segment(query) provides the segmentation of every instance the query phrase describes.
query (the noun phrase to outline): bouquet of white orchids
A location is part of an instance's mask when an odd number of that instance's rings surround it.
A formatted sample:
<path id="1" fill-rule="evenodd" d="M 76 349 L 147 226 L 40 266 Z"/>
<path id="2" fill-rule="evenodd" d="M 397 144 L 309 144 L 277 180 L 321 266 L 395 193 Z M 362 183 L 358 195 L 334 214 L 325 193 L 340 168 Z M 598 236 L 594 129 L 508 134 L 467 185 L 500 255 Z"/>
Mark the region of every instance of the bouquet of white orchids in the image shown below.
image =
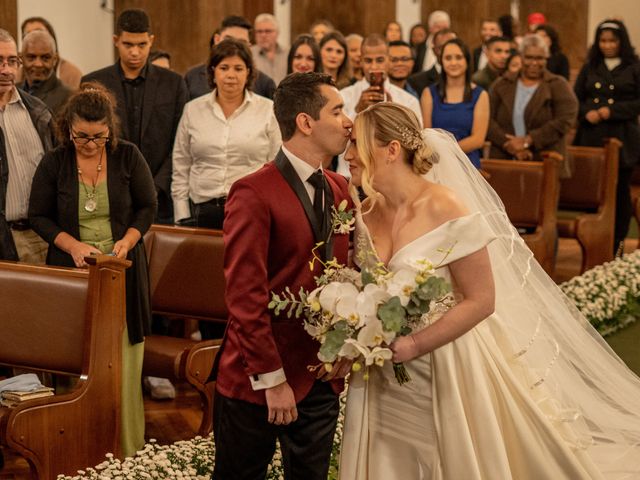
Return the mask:
<path id="1" fill-rule="evenodd" d="M 288 316 L 303 317 L 305 330 L 321 344 L 318 357 L 322 364 L 308 367 L 313 370 L 323 364 L 329 372 L 339 356 L 353 360 L 353 372 L 365 368 L 364 378 L 368 380 L 368 368 L 375 365 L 380 367 L 392 358 L 393 353 L 389 346 L 396 337 L 407 335 L 428 323 L 432 315 L 440 315 L 452 305 L 451 285 L 442 278 L 435 275 L 435 269 L 439 267 L 426 259 L 417 259 L 405 268 L 394 272 L 389 271 L 381 262 L 370 268 L 364 268 L 360 271 L 340 264 L 334 259 L 325 263 L 316 256 L 314 250 L 314 258 L 311 263 L 312 268 L 315 261 L 321 262 L 324 267 L 323 274 L 315 279 L 318 288 L 308 292 L 301 288 L 297 295 L 287 287 L 281 294 L 272 293 L 272 299 L 268 307 L 278 315 L 285 311 Z M 395 375 L 400 385 L 411 379 L 402 363 L 393 363 Z"/>

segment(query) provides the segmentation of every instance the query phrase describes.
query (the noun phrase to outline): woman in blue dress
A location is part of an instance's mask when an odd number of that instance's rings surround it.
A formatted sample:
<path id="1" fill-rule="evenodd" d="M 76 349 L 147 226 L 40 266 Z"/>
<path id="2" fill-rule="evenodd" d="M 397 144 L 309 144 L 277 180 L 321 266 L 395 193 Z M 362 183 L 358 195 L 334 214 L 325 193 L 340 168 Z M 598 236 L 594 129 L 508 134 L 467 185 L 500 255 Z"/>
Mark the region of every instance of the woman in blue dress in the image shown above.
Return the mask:
<path id="1" fill-rule="evenodd" d="M 443 46 L 439 60 L 442 69 L 439 81 L 422 92 L 421 103 L 423 119 L 425 128 L 441 128 L 452 133 L 475 167 L 480 168 L 481 150 L 484 144 L 489 124 L 489 96 L 482 88 L 471 83 L 470 56 L 469 50 L 461 40 L 456 38 L 449 41 Z"/>

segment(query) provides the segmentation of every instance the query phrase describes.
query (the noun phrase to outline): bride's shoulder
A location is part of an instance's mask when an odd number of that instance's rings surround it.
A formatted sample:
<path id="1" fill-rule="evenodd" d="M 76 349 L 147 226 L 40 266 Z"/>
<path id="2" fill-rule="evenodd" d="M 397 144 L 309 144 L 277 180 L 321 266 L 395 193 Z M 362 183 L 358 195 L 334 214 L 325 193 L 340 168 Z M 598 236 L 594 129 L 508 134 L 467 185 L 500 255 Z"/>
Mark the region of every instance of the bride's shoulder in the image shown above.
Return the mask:
<path id="1" fill-rule="evenodd" d="M 425 218 L 429 219 L 429 223 L 436 227 L 454 219 L 468 215 L 469 211 L 466 207 L 453 191 L 443 185 L 430 183 L 424 190 L 416 203 L 417 214 Z"/>

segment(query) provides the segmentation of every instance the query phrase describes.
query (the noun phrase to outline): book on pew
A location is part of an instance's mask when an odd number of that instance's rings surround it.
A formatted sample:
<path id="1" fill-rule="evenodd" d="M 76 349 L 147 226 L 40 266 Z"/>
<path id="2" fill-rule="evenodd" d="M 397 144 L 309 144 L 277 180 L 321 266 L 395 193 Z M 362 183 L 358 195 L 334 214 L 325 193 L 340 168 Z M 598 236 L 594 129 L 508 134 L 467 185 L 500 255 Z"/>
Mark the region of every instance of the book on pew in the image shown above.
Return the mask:
<path id="1" fill-rule="evenodd" d="M 44 397 L 55 395 L 54 394 L 53 388 L 47 387 L 42 387 L 27 392 L 21 391 L 3 391 L 1 394 L 1 403 L 5 406 L 14 406 L 24 401 Z"/>

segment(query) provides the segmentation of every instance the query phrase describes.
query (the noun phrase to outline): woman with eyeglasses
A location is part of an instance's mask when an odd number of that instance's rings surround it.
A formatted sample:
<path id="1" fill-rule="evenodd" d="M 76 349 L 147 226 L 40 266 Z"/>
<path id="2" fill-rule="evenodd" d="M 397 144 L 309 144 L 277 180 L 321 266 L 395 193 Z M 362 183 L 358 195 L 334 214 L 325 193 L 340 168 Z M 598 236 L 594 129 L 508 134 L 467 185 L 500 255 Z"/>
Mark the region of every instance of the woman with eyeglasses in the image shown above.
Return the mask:
<path id="1" fill-rule="evenodd" d="M 634 167 L 638 164 L 640 153 L 640 127 L 638 123 L 640 112 L 640 63 L 630 40 L 625 24 L 618 20 L 606 20 L 598 25 L 593 44 L 589 52 L 587 60 L 576 80 L 574 89 L 580 104 L 578 119 L 578 127 L 574 143 L 581 146 L 602 147 L 606 138 L 614 137 L 624 142 L 620 152 L 616 205 L 616 213 L 613 249 L 616 253 L 627 234 L 632 213 L 630 185 Z"/>
<path id="2" fill-rule="evenodd" d="M 535 34 L 529 34 L 523 38 L 520 48 L 522 56 L 522 68 L 518 74 L 505 73 L 493 83 L 490 93 L 490 120 L 487 138 L 491 143 L 491 158 L 526 160 L 541 160 L 542 151 L 555 151 L 565 156 L 565 135 L 573 125 L 576 117 L 578 106 L 576 98 L 569 84 L 563 77 L 550 73 L 546 68 L 546 60 L 549 55 L 549 48 L 542 38 Z M 568 162 L 563 162 L 561 168 L 561 176 L 568 177 L 570 173 Z"/>
<path id="3" fill-rule="evenodd" d="M 150 332 L 151 313 L 148 272 L 143 237 L 153 221 L 157 205 L 156 193 L 151 173 L 145 160 L 135 145 L 117 138 L 119 132 L 114 100 L 99 83 L 84 83 L 65 105 L 57 120 L 57 133 L 60 146 L 45 155 L 37 168 L 32 185 L 29 207 L 29 220 L 33 228 L 49 245 L 47 264 L 70 267 L 87 267 L 84 258 L 91 255 L 108 254 L 131 260 L 133 264 L 126 272 L 126 326 L 123 338 L 121 439 L 123 453 L 126 457 L 144 446 L 144 416 L 141 377 L 145 335 Z"/>

